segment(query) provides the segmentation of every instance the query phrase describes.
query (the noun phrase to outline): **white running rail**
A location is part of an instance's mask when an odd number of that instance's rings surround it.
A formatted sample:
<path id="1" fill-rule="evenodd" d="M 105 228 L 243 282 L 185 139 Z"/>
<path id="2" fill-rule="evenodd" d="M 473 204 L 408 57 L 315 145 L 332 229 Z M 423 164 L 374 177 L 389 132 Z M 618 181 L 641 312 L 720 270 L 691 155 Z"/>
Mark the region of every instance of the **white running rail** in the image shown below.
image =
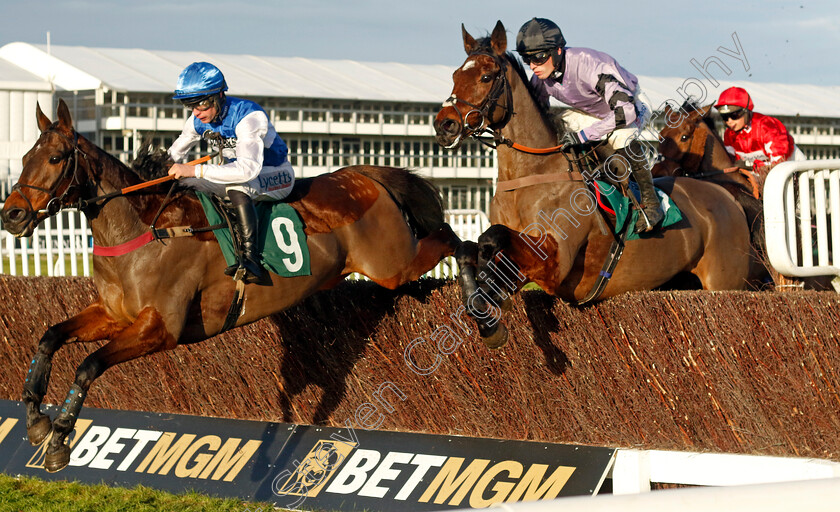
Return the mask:
<path id="1" fill-rule="evenodd" d="M 825 276 L 829 275 L 840 276 L 840 159 L 827 160 L 814 160 L 780 163 L 768 174 L 764 187 L 765 227 L 768 257 L 772 266 L 783 275 L 799 277 Z"/>
<path id="2" fill-rule="evenodd" d="M 18 239 L 0 228 L 0 274 L 31 276 L 91 276 L 92 236 L 85 217 L 78 210 L 68 209 L 61 212 L 56 216 L 48 219 L 36 229 L 31 238 Z M 489 227 L 490 223 L 486 214 L 479 210 L 460 210 L 446 210 L 445 218 L 462 240 L 476 241 L 479 235 Z M 454 278 L 457 274 L 457 266 L 453 257 L 447 257 L 426 276 L 444 279 Z"/>
<path id="3" fill-rule="evenodd" d="M 4 230 L 0 230 L 0 273 L 4 274 L 28 276 L 91 276 L 92 236 L 85 216 L 75 209 L 63 210 L 55 216 L 47 219 L 36 229 L 31 237 L 18 239 Z"/>

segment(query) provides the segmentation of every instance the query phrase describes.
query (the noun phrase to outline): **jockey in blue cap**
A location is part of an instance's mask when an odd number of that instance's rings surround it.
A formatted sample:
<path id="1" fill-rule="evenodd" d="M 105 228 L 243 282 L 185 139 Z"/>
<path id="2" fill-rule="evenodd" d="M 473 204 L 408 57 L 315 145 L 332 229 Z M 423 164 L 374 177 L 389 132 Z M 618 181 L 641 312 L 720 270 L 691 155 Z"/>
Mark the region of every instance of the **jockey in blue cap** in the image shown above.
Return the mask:
<path id="1" fill-rule="evenodd" d="M 191 149 L 204 138 L 217 149 L 221 149 L 225 161 L 220 164 L 202 164 L 194 166 L 176 163 L 169 170 L 169 174 L 183 179 L 184 185 L 228 199 L 238 241 L 238 263 L 227 268 L 224 273 L 235 276 L 240 267 L 244 269 L 244 283 L 260 282 L 263 270 L 259 262 L 257 234 L 257 214 L 252 200 L 281 200 L 291 192 L 295 179 L 292 167 L 287 157 L 287 145 L 277 134 L 265 111 L 256 102 L 224 95 L 228 88 L 222 72 L 214 65 L 204 62 L 194 62 L 181 72 L 173 98 L 181 101 L 191 114 L 180 135 L 167 151 L 175 162 L 183 161 Z"/>
<path id="2" fill-rule="evenodd" d="M 541 102 L 547 106 L 549 97 L 553 97 L 571 107 L 562 116 L 566 131 L 563 142 L 565 146 L 573 146 L 590 141 L 602 141 L 626 162 L 633 177 L 639 186 L 643 207 L 635 228 L 637 232 L 649 231 L 663 219 L 663 214 L 658 196 L 653 186 L 651 174 L 642 144 L 638 140 L 650 109 L 641 101 L 637 77 L 622 67 L 608 54 L 591 49 L 567 47 L 561 30 L 553 21 L 543 18 L 533 18 L 522 26 L 517 35 L 517 52 L 534 73 L 531 79 L 531 85 Z"/>

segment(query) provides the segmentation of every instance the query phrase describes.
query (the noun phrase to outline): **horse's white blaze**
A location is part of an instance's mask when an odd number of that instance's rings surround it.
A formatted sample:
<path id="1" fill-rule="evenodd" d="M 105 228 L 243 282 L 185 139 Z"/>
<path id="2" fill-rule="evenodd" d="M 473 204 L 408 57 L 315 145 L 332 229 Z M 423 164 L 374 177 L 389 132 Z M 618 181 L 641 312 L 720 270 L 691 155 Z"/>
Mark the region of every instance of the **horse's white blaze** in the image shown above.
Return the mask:
<path id="1" fill-rule="evenodd" d="M 466 71 L 469 69 L 470 69 L 475 66 L 475 61 L 473 60 L 469 60 L 462 66 L 461 71 Z"/>

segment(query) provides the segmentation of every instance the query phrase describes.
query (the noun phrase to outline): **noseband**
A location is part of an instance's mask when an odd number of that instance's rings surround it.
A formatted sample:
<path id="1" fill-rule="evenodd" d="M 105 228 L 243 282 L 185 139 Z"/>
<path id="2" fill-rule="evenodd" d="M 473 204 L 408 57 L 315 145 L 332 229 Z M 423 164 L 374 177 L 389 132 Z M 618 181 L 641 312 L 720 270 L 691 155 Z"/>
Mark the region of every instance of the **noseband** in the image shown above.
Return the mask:
<path id="1" fill-rule="evenodd" d="M 74 131 L 72 138 L 53 130 L 54 133 L 68 140 L 72 145 L 72 149 L 63 154 L 61 158 L 66 158 L 65 164 L 58 178 L 52 186 L 48 189 L 18 182 L 12 187 L 11 192 L 17 191 L 26 202 L 30 211 L 38 213 L 46 213 L 50 216 L 57 214 L 62 208 L 73 206 L 64 202 L 69 193 L 76 188 L 80 188 L 81 184 L 78 173 L 79 165 L 79 155 L 87 161 L 87 156 L 80 148 L 78 142 L 78 133 Z M 21 191 L 24 187 L 45 193 L 49 198 L 46 208 L 42 210 L 35 210 L 29 198 Z M 55 196 L 58 190 L 67 179 L 72 180 L 60 196 Z"/>
<path id="2" fill-rule="evenodd" d="M 442 107 L 450 106 L 455 109 L 461 121 L 461 135 L 474 137 L 488 131 L 494 132 L 507 124 L 514 113 L 509 109 L 512 102 L 512 91 L 506 76 L 507 64 L 504 59 L 488 52 L 474 52 L 470 57 L 485 55 L 493 59 L 494 63 L 499 67 L 499 72 L 496 76 L 489 92 L 479 106 L 453 95 L 443 102 Z M 499 121 L 494 123 L 491 118 L 492 111 L 498 107 L 504 109 L 504 117 Z M 464 115 L 458 107 L 459 102 L 471 108 Z M 479 117 L 479 121 L 473 125 L 469 120 L 476 113 Z M 498 103 L 503 94 L 505 98 L 505 105 L 500 107 Z"/>

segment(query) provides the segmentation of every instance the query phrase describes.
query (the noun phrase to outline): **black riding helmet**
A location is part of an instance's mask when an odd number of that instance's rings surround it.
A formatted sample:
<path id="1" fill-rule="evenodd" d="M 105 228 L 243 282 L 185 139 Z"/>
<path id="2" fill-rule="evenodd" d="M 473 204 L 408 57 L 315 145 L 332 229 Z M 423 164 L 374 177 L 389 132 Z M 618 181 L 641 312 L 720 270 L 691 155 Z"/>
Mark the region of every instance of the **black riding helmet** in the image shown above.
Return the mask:
<path id="1" fill-rule="evenodd" d="M 545 51 L 551 52 L 551 56 L 555 69 L 559 69 L 560 63 L 557 58 L 557 54 L 556 50 L 566 46 L 566 41 L 559 27 L 553 21 L 543 18 L 538 18 L 534 17 L 523 25 L 518 32 L 516 42 L 516 50 L 527 64 L 533 55 Z"/>

